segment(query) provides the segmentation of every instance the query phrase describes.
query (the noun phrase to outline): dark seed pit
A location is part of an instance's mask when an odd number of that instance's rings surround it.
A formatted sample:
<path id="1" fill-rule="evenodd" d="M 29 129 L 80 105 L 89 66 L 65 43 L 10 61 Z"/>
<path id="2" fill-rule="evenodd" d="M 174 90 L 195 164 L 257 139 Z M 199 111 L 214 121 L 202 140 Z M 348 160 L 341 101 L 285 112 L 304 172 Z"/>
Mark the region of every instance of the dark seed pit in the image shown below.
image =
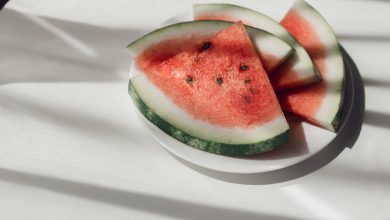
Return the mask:
<path id="1" fill-rule="evenodd" d="M 242 71 L 248 70 L 249 68 L 249 66 L 245 65 L 240 65 L 239 69 Z"/>
<path id="2" fill-rule="evenodd" d="M 221 85 L 222 85 L 223 81 L 223 78 L 222 77 L 218 77 L 217 79 L 216 77 L 216 84 Z"/>
<path id="3" fill-rule="evenodd" d="M 187 82 L 185 83 L 192 84 L 194 80 L 192 76 L 187 76 L 185 80 Z"/>
<path id="4" fill-rule="evenodd" d="M 204 44 L 200 47 L 199 51 L 202 52 L 208 49 L 212 46 L 211 42 L 207 42 L 203 43 Z"/>
<path id="5" fill-rule="evenodd" d="M 244 83 L 247 84 L 251 83 L 251 80 L 250 79 L 246 79 L 245 78 Z"/>

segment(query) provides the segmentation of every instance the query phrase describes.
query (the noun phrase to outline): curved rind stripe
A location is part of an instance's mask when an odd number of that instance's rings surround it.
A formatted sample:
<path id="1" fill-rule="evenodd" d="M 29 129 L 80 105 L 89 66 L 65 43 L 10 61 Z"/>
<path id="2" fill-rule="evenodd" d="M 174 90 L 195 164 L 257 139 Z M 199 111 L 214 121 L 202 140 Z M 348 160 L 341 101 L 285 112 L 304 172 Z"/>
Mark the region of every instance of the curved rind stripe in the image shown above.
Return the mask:
<path id="1" fill-rule="evenodd" d="M 212 124 L 206 121 L 200 120 L 195 118 L 184 110 L 172 102 L 172 100 L 168 97 L 156 86 L 149 80 L 145 74 L 140 73 L 136 76 L 131 78 L 130 80 L 138 95 L 148 107 L 154 113 L 179 129 L 199 138 L 215 142 L 231 144 L 254 143 L 271 138 L 277 134 L 281 133 L 289 129 L 286 120 L 282 114 L 274 119 L 263 124 L 247 128 L 235 127 L 225 127 Z M 133 65 L 132 71 L 140 71 Z"/>
<path id="2" fill-rule="evenodd" d="M 284 131 L 277 134 L 271 138 L 254 143 L 244 144 L 232 144 L 220 143 L 199 138 L 179 129 L 168 122 L 152 111 L 143 101 L 138 94 L 130 79 L 128 89 L 129 93 L 137 107 L 144 116 L 145 118 L 158 127 L 167 134 L 181 142 L 186 144 L 191 147 L 212 153 L 224 155 L 229 156 L 237 156 L 250 155 L 258 153 L 265 152 L 272 150 L 277 146 L 281 145 L 288 142 L 289 138 L 289 131 L 288 129 Z"/>

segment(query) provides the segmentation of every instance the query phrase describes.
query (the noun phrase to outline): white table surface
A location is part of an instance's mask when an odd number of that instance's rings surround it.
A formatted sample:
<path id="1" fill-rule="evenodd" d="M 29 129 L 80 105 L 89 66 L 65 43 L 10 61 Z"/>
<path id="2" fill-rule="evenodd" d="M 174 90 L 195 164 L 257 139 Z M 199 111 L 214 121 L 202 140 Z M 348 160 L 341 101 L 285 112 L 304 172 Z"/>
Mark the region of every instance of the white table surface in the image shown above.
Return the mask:
<path id="1" fill-rule="evenodd" d="M 94 219 L 340 219 L 390 219 L 390 48 L 390 1 L 351 1 L 347 0 L 331 1 L 310 1 L 325 17 L 334 28 L 342 43 L 356 63 L 365 82 L 366 102 L 366 112 L 360 136 L 352 149 L 348 148 L 326 166 L 306 175 L 286 181 L 267 181 L 270 176 L 255 176 L 250 183 L 236 176 L 220 176 L 190 167 L 177 160 L 152 139 L 137 119 L 127 92 L 127 73 L 130 59 L 124 46 L 173 15 L 189 9 L 195 1 L 185 0 L 142 0 L 93 1 L 83 0 L 11 0 L 0 13 L 0 219 Z M 283 0 L 262 0 L 276 10 Z M 248 1 L 240 3 L 259 10 L 259 1 Z"/>

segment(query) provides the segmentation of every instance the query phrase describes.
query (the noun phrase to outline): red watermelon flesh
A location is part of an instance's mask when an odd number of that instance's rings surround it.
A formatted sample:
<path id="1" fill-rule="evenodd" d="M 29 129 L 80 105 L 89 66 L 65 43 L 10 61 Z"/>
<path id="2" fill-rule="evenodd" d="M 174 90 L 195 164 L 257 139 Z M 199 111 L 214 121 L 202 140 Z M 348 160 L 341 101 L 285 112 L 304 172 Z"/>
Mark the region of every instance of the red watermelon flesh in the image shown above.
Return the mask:
<path id="1" fill-rule="evenodd" d="M 281 23 L 301 44 L 307 51 L 321 74 L 322 79 L 326 79 L 326 65 L 324 65 L 325 49 L 321 44 L 319 37 L 309 22 L 307 22 L 297 11 L 290 11 L 284 18 Z M 282 96 L 282 103 L 284 109 L 304 117 L 313 122 L 318 123 L 314 116 L 320 107 L 321 105 L 321 99 L 324 95 L 326 91 L 326 86 L 325 81 L 321 81 L 321 82 L 297 89 L 288 93 L 290 95 Z"/>
<path id="2" fill-rule="evenodd" d="M 274 72 L 274 71 L 281 63 L 279 59 L 271 54 L 268 53 L 264 51 L 258 51 L 263 66 L 269 75 Z M 197 20 L 217 20 L 233 22 L 241 22 L 241 20 L 229 16 L 223 15 L 207 15 L 203 16 L 199 16 L 194 19 Z M 245 24 L 251 25 L 249 24 L 245 22 Z"/>
<path id="3" fill-rule="evenodd" d="M 323 80 L 317 83 L 281 93 L 279 97 L 283 110 L 291 112 L 304 118 L 313 123 L 327 128 L 330 130 L 337 130 L 340 110 L 342 106 L 342 86 L 344 70 L 341 54 L 340 54 L 337 40 L 333 32 L 325 21 L 313 8 L 303 1 L 298 0 L 283 19 L 281 23 L 299 42 L 306 50 L 319 71 Z"/>
<path id="4" fill-rule="evenodd" d="M 233 21 L 242 20 L 245 24 L 268 31 L 291 45 L 295 50 L 291 57 L 274 71 L 269 71 L 271 81 L 276 91 L 284 90 L 310 84 L 319 80 L 318 74 L 310 58 L 305 50 L 288 31 L 277 22 L 265 15 L 261 13 L 248 8 L 230 4 L 219 4 L 211 3 L 209 4 L 198 4 L 194 5 L 194 20 L 218 20 Z"/>
<path id="5" fill-rule="evenodd" d="M 200 44 L 202 42 L 206 39 L 208 39 L 212 36 L 202 35 L 196 35 L 189 37 L 182 37 L 178 39 L 171 39 L 162 41 L 156 44 L 151 46 L 145 50 L 139 59 L 143 59 L 142 64 L 145 65 L 155 65 L 164 61 L 174 56 L 183 51 L 187 50 L 194 45 Z M 281 60 L 272 54 L 263 51 L 257 51 L 258 55 L 260 58 L 264 68 L 267 72 L 271 72 L 275 69 L 281 64 Z"/>
<path id="6" fill-rule="evenodd" d="M 151 66 L 155 66 L 167 60 L 184 51 L 191 49 L 195 45 L 201 44 L 203 42 L 207 39 L 209 39 L 213 36 L 201 35 L 192 35 L 194 36 L 182 37 L 178 39 L 174 38 L 162 41 L 150 46 L 141 54 L 137 58 L 138 62 L 143 69 L 147 69 Z"/>
<path id="7" fill-rule="evenodd" d="M 281 90 L 290 87 L 298 82 L 300 77 L 298 72 L 294 71 L 292 67 L 293 63 L 286 63 L 281 66 L 276 72 L 278 73 L 272 74 L 276 68 L 279 61 L 271 55 L 265 54 L 260 54 L 260 56 L 263 56 L 262 60 L 266 68 L 271 79 L 273 85 L 276 90 Z M 208 15 L 198 16 L 194 19 L 199 20 L 219 20 L 235 22 L 239 21 L 239 19 L 224 15 L 213 15 Z M 248 25 L 252 25 L 249 23 L 244 21 Z"/>
<path id="8" fill-rule="evenodd" d="M 192 47 L 156 65 L 150 65 L 142 58 L 137 60 L 139 66 L 143 68 L 146 75 L 155 85 L 161 89 L 166 96 L 170 97 L 173 102 L 197 119 L 207 121 L 213 124 L 228 127 L 241 127 L 245 128 L 257 126 L 270 121 L 283 114 L 266 72 L 248 35 L 242 23 L 238 22 L 218 33 L 208 40 L 204 40 L 199 44 L 196 39 Z"/>

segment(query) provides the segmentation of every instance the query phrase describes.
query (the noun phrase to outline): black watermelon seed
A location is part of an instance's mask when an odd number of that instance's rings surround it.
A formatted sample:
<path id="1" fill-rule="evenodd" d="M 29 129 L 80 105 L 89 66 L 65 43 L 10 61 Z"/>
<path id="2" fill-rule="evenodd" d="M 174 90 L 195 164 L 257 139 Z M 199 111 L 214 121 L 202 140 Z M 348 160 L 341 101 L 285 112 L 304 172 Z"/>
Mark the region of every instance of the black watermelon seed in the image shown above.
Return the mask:
<path id="1" fill-rule="evenodd" d="M 188 84 L 192 84 L 193 82 L 193 77 L 192 76 L 188 76 L 186 77 L 186 81 Z"/>
<path id="2" fill-rule="evenodd" d="M 240 65 L 239 69 L 243 71 L 250 69 L 249 68 L 249 66 L 245 65 Z"/>
<path id="3" fill-rule="evenodd" d="M 251 83 L 251 80 L 249 79 L 245 79 L 244 83 L 247 84 Z"/>
<path id="4" fill-rule="evenodd" d="M 219 86 L 220 85 L 223 83 L 223 78 L 222 77 L 218 77 L 217 79 L 216 77 L 216 82 Z"/>
<path id="5" fill-rule="evenodd" d="M 210 43 L 212 42 L 205 42 L 201 47 L 199 50 L 201 52 L 202 52 L 210 48 L 212 44 Z"/>

